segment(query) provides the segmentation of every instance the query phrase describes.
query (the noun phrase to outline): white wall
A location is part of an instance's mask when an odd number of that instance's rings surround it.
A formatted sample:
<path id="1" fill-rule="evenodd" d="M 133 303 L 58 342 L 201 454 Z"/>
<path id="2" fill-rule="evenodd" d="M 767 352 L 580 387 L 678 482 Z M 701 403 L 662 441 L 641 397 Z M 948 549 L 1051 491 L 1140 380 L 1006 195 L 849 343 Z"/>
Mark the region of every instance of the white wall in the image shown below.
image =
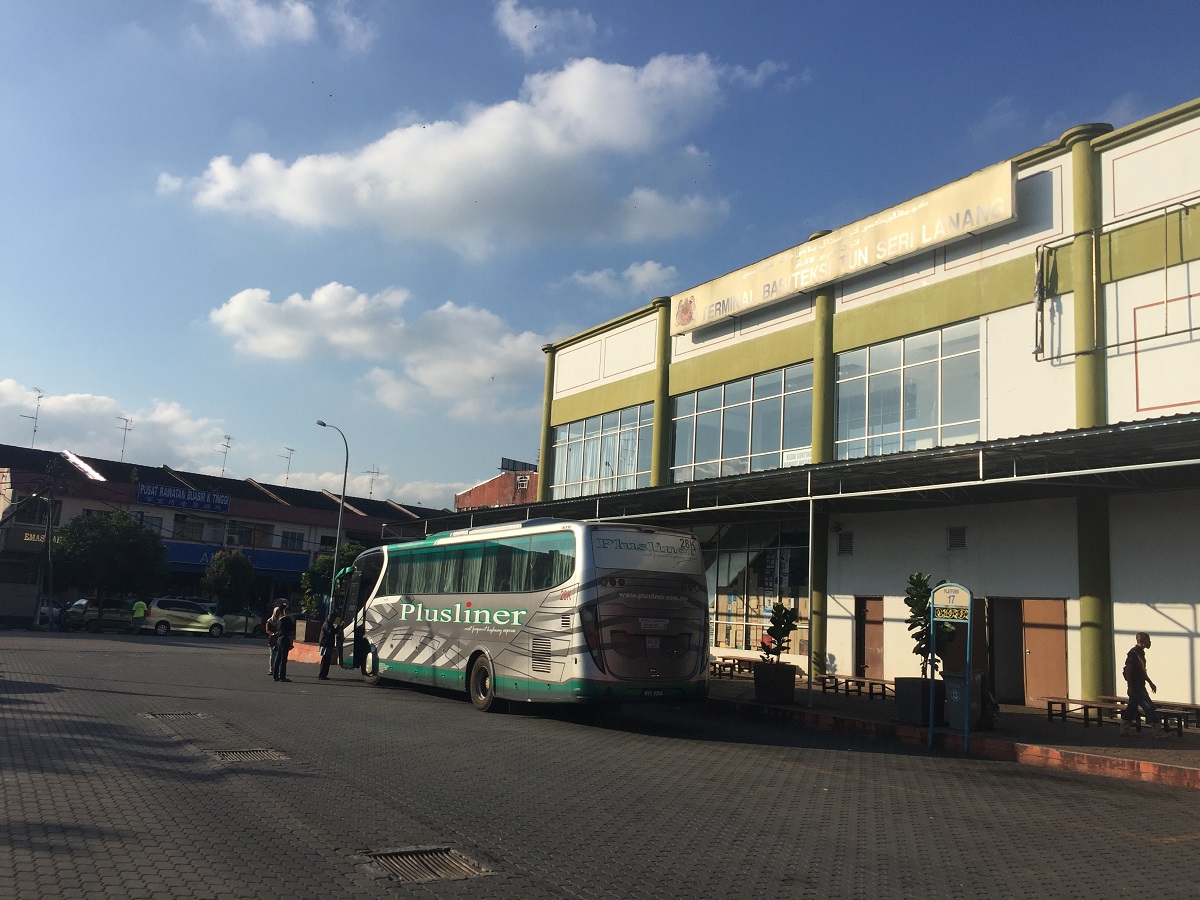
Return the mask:
<path id="1" fill-rule="evenodd" d="M 985 441 L 1066 430 L 1075 427 L 1075 368 L 1072 361 L 1045 358 L 1039 361 L 1033 354 L 1036 335 L 1034 306 L 1030 304 L 984 317 L 980 322 L 981 346 L 982 437 Z M 1046 331 L 1051 338 L 1060 333 L 1063 317 L 1062 303 L 1058 303 L 1047 317 L 1054 325 Z"/>
<path id="2" fill-rule="evenodd" d="M 557 352 L 554 369 L 554 397 L 558 398 L 655 369 L 657 341 L 657 314 L 652 314 L 563 349 Z"/>
<path id="3" fill-rule="evenodd" d="M 1103 220 L 1106 224 L 1115 220 L 1150 212 L 1173 202 L 1200 195 L 1200 122 L 1192 119 L 1102 152 L 1101 156 Z"/>

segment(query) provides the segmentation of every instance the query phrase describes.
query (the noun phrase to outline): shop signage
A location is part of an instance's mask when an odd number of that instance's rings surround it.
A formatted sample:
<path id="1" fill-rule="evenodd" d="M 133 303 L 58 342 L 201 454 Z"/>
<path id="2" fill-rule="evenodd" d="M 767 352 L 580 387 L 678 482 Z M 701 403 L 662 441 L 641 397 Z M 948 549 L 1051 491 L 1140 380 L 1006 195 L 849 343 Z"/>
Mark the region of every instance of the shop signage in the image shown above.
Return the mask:
<path id="1" fill-rule="evenodd" d="M 176 486 L 138 483 L 138 502 L 144 504 L 205 512 L 225 513 L 229 512 L 230 494 L 204 490 L 194 490 Z"/>
<path id="2" fill-rule="evenodd" d="M 1010 159 L 923 195 L 684 292 L 671 297 L 671 335 L 677 335 L 782 300 L 1001 225 L 1016 219 L 1015 196 L 1016 168 Z"/>

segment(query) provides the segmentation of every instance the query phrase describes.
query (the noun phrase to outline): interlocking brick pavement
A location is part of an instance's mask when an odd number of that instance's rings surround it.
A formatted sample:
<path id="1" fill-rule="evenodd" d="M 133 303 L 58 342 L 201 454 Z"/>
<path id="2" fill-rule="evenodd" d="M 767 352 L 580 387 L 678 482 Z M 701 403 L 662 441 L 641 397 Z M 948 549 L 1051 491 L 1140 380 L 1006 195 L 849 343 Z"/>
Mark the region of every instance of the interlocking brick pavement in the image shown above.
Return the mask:
<path id="1" fill-rule="evenodd" d="M 69 897 L 449 897 L 926 898 L 1128 896 L 1130 884 L 1161 897 L 1194 897 L 1190 873 L 1200 836 L 1194 791 L 976 759 L 887 740 L 682 708 L 637 708 L 614 715 L 581 710 L 519 709 L 507 715 L 481 715 L 453 694 L 364 684 L 348 672 L 319 683 L 313 665 L 295 664 L 290 685 L 270 682 L 263 646 L 238 638 L 0 633 L 0 898 Z M 496 872 L 479 878 L 407 886 L 385 878 L 364 853 L 417 846 L 452 846 Z M 275 749 L 284 759 L 226 762 L 211 750 Z"/>

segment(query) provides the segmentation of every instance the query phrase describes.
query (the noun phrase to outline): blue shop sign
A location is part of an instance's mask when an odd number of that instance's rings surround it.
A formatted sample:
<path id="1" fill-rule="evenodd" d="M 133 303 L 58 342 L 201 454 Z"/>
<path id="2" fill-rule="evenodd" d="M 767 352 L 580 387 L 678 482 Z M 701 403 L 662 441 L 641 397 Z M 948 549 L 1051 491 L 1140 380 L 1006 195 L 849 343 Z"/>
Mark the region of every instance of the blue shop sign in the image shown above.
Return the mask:
<path id="1" fill-rule="evenodd" d="M 229 513 L 230 494 L 204 490 L 194 490 L 177 486 L 139 483 L 138 488 L 138 503 L 204 512 Z"/>
<path id="2" fill-rule="evenodd" d="M 256 572 L 278 572 L 301 573 L 306 572 L 310 565 L 310 555 L 306 552 L 298 552 L 261 549 L 249 549 L 241 548 L 241 552 L 249 558 Z M 169 563 L 205 566 L 209 565 L 215 555 L 224 548 L 205 544 L 171 541 L 164 541 L 168 554 Z"/>

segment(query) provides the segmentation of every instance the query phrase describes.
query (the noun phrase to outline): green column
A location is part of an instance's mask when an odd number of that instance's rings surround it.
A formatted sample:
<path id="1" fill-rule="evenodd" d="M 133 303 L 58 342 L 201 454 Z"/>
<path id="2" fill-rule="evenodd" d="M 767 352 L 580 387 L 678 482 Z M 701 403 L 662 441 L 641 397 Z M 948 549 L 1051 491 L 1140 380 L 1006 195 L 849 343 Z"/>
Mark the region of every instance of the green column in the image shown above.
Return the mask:
<path id="1" fill-rule="evenodd" d="M 815 464 L 834 460 L 836 418 L 834 398 L 836 384 L 833 345 L 834 303 L 833 285 L 827 285 L 814 294 L 813 383 L 812 438 L 811 462 Z M 809 241 L 830 233 L 827 231 L 817 231 L 810 236 Z"/>
<path id="2" fill-rule="evenodd" d="M 1065 133 L 1061 140 L 1071 150 L 1073 175 L 1072 186 L 1075 237 L 1071 248 L 1074 312 L 1076 426 L 1085 428 L 1107 424 L 1106 388 L 1106 321 L 1102 287 L 1098 282 L 1096 259 L 1096 239 L 1101 221 L 1101 182 L 1099 158 L 1091 143 L 1092 138 L 1111 130 L 1109 125 L 1093 124 L 1079 126 Z"/>
<path id="3" fill-rule="evenodd" d="M 542 415 L 542 425 L 539 458 L 539 476 L 537 494 L 537 500 L 541 502 L 549 499 L 552 478 L 554 477 L 552 462 L 553 431 L 552 418 L 555 370 L 555 348 L 553 344 L 548 344 L 541 347 L 546 356 L 546 367 Z"/>
<path id="4" fill-rule="evenodd" d="M 652 438 L 651 486 L 663 486 L 670 483 L 671 419 L 669 383 L 671 352 L 670 317 L 671 297 L 657 297 L 650 303 L 657 313 L 657 334 L 654 406 Z"/>
<path id="5" fill-rule="evenodd" d="M 1078 554 L 1078 575 L 1080 599 L 1081 683 L 1082 698 L 1091 700 L 1114 691 L 1114 647 L 1111 594 L 1110 546 L 1108 493 L 1105 489 L 1082 490 L 1076 498 L 1076 511 Z"/>
<path id="6" fill-rule="evenodd" d="M 809 637 L 811 649 L 813 675 L 826 673 L 827 643 L 828 552 L 829 538 L 829 513 L 816 511 L 813 515 L 813 528 L 810 536 L 812 565 L 811 578 L 811 598 L 812 602 Z"/>

